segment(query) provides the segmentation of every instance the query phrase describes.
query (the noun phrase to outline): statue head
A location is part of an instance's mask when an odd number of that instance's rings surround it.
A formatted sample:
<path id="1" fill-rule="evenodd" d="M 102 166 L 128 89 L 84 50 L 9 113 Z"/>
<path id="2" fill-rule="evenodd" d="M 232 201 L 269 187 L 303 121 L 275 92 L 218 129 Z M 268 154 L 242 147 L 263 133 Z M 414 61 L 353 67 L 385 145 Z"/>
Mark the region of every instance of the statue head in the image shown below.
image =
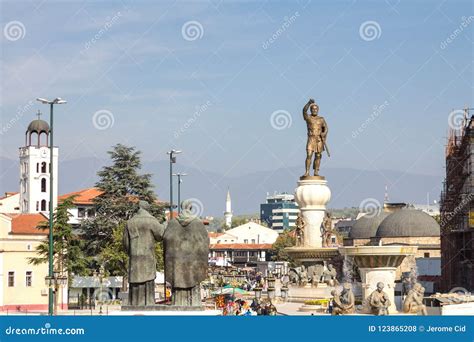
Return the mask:
<path id="1" fill-rule="evenodd" d="M 143 200 L 140 200 L 139 203 L 139 208 L 145 210 L 149 210 L 150 208 L 150 204 L 147 202 Z"/>
<path id="2" fill-rule="evenodd" d="M 317 116 L 319 111 L 319 106 L 315 103 L 314 103 L 310 105 L 310 111 L 312 116 Z"/>
<path id="3" fill-rule="evenodd" d="M 184 215 L 191 216 L 193 215 L 193 208 L 192 201 L 188 200 L 184 200 L 181 204 L 181 210 Z"/>
<path id="4" fill-rule="evenodd" d="M 328 268 L 329 270 L 333 270 L 334 268 L 335 267 L 331 264 L 328 264 Z"/>
<path id="5" fill-rule="evenodd" d="M 350 291 L 352 288 L 350 283 L 349 282 L 345 282 L 343 285 L 343 290 L 348 291 Z"/>
<path id="6" fill-rule="evenodd" d="M 378 282 L 377 285 L 377 290 L 378 292 L 382 292 L 384 287 L 384 284 L 382 282 Z"/>

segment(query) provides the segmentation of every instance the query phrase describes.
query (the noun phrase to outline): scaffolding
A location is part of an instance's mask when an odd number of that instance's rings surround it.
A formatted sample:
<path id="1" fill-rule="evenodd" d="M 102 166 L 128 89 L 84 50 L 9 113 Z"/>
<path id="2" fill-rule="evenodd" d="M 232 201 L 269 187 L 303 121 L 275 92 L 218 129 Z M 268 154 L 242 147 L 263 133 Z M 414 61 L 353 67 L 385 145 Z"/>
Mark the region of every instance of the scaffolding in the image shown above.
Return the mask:
<path id="1" fill-rule="evenodd" d="M 474 160 L 474 116 L 468 116 L 472 108 L 464 108 L 464 116 L 458 128 L 450 128 L 445 152 L 446 164 L 446 175 L 441 193 L 440 210 L 442 269 L 442 282 L 441 286 L 444 291 L 449 291 L 456 287 L 462 287 L 469 291 L 473 290 L 474 286 L 473 259 L 474 239 L 474 176 L 472 172 L 472 167 Z"/>

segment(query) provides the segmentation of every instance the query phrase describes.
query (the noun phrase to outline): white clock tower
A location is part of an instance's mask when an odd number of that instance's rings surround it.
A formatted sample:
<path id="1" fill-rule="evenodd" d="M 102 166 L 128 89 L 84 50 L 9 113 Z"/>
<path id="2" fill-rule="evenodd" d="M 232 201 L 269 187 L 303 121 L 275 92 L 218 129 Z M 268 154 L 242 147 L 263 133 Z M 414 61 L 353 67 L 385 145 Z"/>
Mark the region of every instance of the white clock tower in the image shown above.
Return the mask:
<path id="1" fill-rule="evenodd" d="M 38 112 L 38 119 L 31 121 L 25 134 L 25 146 L 19 148 L 20 158 L 20 209 L 22 213 L 49 213 L 50 189 L 50 155 L 49 140 L 50 128 L 47 122 L 40 119 L 41 113 Z M 54 146 L 53 151 L 53 208 L 57 207 L 58 187 L 58 148 Z"/>

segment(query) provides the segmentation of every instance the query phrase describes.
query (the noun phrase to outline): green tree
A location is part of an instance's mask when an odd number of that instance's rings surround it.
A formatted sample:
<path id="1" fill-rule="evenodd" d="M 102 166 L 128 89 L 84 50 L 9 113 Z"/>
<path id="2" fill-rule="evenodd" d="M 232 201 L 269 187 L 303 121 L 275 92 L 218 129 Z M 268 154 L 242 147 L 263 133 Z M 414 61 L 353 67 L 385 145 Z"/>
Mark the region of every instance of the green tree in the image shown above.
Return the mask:
<path id="1" fill-rule="evenodd" d="M 83 255 L 83 242 L 80 237 L 74 234 L 72 225 L 68 223 L 69 219 L 71 215 L 68 210 L 74 207 L 73 200 L 75 196 L 71 196 L 62 201 L 57 207 L 53 215 L 53 267 L 55 272 L 59 272 L 63 274 L 67 274 L 68 278 L 72 280 L 72 274 L 85 275 L 87 272 L 88 259 Z M 36 251 L 38 256 L 34 257 L 28 258 L 30 264 L 37 265 L 49 262 L 49 236 L 36 247 Z M 45 221 L 40 224 L 38 228 L 42 230 L 49 230 L 49 223 Z"/>
<path id="2" fill-rule="evenodd" d="M 98 173 L 99 179 L 95 185 L 102 193 L 94 199 L 95 216 L 89 219 L 84 220 L 81 227 L 87 242 L 86 254 L 95 259 L 91 267 L 97 269 L 103 264 L 108 274 L 119 275 L 126 275 L 125 261 L 123 257 L 124 252 L 121 246 L 122 236 L 125 223 L 138 211 L 138 200 L 144 200 L 150 203 L 150 213 L 159 219 L 164 220 L 164 207 L 157 204 L 151 181 L 151 174 L 140 174 L 141 165 L 140 152 L 133 147 L 117 144 L 108 152 L 113 165 L 103 167 Z"/>
<path id="3" fill-rule="evenodd" d="M 293 260 L 285 250 L 285 248 L 295 246 L 296 242 L 296 238 L 295 238 L 293 230 L 286 230 L 278 236 L 277 240 L 273 243 L 271 251 L 270 250 L 272 260 L 277 261 L 287 261 L 293 264 Z"/>

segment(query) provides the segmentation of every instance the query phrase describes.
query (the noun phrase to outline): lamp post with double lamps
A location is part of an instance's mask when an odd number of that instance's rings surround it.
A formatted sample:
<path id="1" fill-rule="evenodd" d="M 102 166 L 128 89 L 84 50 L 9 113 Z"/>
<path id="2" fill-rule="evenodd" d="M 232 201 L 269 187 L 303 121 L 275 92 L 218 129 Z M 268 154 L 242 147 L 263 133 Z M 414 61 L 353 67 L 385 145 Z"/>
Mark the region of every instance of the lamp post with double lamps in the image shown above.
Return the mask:
<path id="1" fill-rule="evenodd" d="M 68 102 L 60 98 L 56 98 L 52 101 L 42 98 L 37 98 L 37 102 L 38 101 L 44 104 L 50 104 L 50 130 L 49 135 L 50 141 L 49 145 L 50 149 L 50 168 L 49 173 L 50 177 L 49 182 L 50 193 L 49 210 L 49 252 L 48 256 L 49 264 L 49 269 L 48 276 L 46 281 L 49 285 L 48 310 L 49 316 L 54 314 L 53 302 L 54 304 L 53 295 L 53 287 L 58 288 L 50 282 L 55 280 L 59 278 L 54 276 L 53 245 L 53 214 L 54 209 L 53 207 L 54 203 L 53 174 L 54 169 L 53 164 L 54 159 L 53 156 L 54 145 L 53 144 L 53 108 L 55 104 L 64 104 Z"/>

